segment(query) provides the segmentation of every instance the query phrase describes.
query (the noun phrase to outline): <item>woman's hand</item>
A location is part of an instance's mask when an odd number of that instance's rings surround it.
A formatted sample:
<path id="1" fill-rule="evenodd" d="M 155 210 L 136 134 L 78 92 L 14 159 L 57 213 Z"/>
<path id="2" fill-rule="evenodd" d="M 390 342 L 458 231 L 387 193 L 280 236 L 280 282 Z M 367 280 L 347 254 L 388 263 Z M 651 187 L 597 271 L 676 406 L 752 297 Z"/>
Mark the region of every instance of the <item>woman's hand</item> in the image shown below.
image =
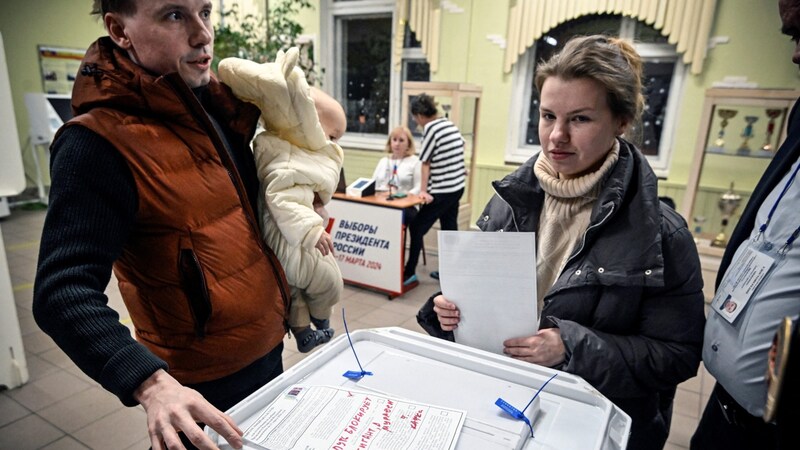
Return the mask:
<path id="1" fill-rule="evenodd" d="M 442 330 L 447 331 L 451 331 L 458 327 L 458 324 L 460 320 L 460 313 L 456 305 L 446 299 L 443 295 L 439 295 L 434 298 L 434 311 L 437 315 Z"/>
<path id="2" fill-rule="evenodd" d="M 536 364 L 551 367 L 561 363 L 565 360 L 565 348 L 558 329 L 556 328 L 546 328 L 538 331 L 535 335 L 526 337 L 515 338 L 504 341 L 504 353 L 514 358 Z"/>
<path id="3" fill-rule="evenodd" d="M 433 200 L 433 196 L 425 191 L 421 191 L 419 194 L 420 199 L 422 200 L 423 204 L 428 204 L 432 202 Z"/>

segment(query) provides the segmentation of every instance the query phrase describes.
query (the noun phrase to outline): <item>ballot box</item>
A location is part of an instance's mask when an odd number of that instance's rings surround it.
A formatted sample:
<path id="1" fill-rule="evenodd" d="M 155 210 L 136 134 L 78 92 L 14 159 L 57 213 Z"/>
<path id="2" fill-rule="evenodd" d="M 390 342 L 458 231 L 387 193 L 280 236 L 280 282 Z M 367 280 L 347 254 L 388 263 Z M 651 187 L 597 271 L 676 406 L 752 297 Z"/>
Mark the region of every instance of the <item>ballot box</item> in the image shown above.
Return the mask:
<path id="1" fill-rule="evenodd" d="M 399 328 L 393 327 L 354 331 L 347 337 L 344 333 L 227 411 L 243 430 L 252 430 L 265 419 L 265 408 L 277 399 L 282 400 L 297 386 L 323 386 L 337 390 L 350 390 L 421 403 L 464 412 L 463 422 L 453 448 L 460 450 L 531 449 L 626 449 L 631 423 L 631 418 L 580 377 Z M 528 425 L 504 412 L 495 403 L 499 397 L 522 410 L 545 383 L 536 401 L 537 406 L 525 412 L 532 426 L 533 436 Z M 206 432 L 221 449 L 230 449 L 226 442 L 207 427 Z M 342 376 L 349 371 L 362 370 L 372 373 L 355 380 Z M 360 448 L 353 442 L 338 447 L 332 443 L 323 448 Z M 244 449 L 257 450 L 264 448 L 246 441 Z"/>

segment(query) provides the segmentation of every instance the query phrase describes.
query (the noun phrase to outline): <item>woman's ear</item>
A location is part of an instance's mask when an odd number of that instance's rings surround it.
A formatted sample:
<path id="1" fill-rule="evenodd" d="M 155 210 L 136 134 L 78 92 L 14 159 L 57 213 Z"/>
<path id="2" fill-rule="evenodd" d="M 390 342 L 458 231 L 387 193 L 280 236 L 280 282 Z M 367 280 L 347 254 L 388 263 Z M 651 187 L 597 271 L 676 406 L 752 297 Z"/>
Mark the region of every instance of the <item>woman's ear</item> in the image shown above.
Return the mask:
<path id="1" fill-rule="evenodd" d="M 620 136 L 624 134 L 627 129 L 630 122 L 628 119 L 620 119 L 617 130 L 616 131 L 616 136 Z"/>
<path id="2" fill-rule="evenodd" d="M 116 45 L 128 51 L 131 47 L 131 43 L 130 40 L 125 32 L 125 25 L 123 17 L 116 13 L 106 13 L 103 19 L 105 27 L 109 35 Z"/>

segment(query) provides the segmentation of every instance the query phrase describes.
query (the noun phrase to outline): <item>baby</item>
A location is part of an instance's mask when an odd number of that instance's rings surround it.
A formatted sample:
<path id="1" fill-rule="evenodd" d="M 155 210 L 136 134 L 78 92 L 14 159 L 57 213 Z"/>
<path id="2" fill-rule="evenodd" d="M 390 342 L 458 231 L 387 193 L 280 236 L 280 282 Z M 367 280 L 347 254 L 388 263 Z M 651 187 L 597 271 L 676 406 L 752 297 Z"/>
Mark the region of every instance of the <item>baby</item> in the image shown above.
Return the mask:
<path id="1" fill-rule="evenodd" d="M 304 353 L 330 340 L 334 333 L 329 321 L 332 307 L 340 298 L 343 288 L 342 277 L 333 255 L 333 241 L 325 230 L 328 220 L 324 205 L 329 201 L 337 185 L 343 157 L 342 149 L 336 143 L 346 129 L 346 118 L 341 105 L 321 91 L 309 88 L 302 72 L 296 66 L 298 50 L 293 48 L 286 53 L 279 52 L 274 63 L 260 64 L 236 58 L 227 58 L 219 63 L 219 78 L 232 88 L 235 95 L 260 107 L 265 130 L 255 138 L 253 149 L 263 195 L 259 200 L 265 241 L 275 252 L 282 265 L 291 288 L 290 326 L 300 352 Z"/>

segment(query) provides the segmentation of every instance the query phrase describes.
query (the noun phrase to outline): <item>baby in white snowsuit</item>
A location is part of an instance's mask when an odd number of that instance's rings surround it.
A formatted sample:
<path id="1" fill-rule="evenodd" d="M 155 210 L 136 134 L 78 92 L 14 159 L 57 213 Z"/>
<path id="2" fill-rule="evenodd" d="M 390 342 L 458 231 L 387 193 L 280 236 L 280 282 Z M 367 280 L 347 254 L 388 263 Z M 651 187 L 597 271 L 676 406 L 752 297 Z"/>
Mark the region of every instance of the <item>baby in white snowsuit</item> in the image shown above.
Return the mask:
<path id="1" fill-rule="evenodd" d="M 220 62 L 218 69 L 220 79 L 231 87 L 236 96 L 258 106 L 262 113 L 262 123 L 266 130 L 256 136 L 253 146 L 257 169 L 263 195 L 259 200 L 265 242 L 274 250 L 282 265 L 292 290 L 292 300 L 289 320 L 299 351 L 306 352 L 330 340 L 334 333 L 329 321 L 333 306 L 340 298 L 343 288 L 342 276 L 334 257 L 332 239 L 326 231 L 327 215 L 323 205 L 329 202 L 337 186 L 344 153 L 336 142 L 347 126 L 344 112 L 339 104 L 321 91 L 309 88 L 302 71 L 297 67 L 298 50 L 293 48 L 284 53 L 279 52 L 274 63 L 261 64 L 237 58 L 226 58 Z"/>

